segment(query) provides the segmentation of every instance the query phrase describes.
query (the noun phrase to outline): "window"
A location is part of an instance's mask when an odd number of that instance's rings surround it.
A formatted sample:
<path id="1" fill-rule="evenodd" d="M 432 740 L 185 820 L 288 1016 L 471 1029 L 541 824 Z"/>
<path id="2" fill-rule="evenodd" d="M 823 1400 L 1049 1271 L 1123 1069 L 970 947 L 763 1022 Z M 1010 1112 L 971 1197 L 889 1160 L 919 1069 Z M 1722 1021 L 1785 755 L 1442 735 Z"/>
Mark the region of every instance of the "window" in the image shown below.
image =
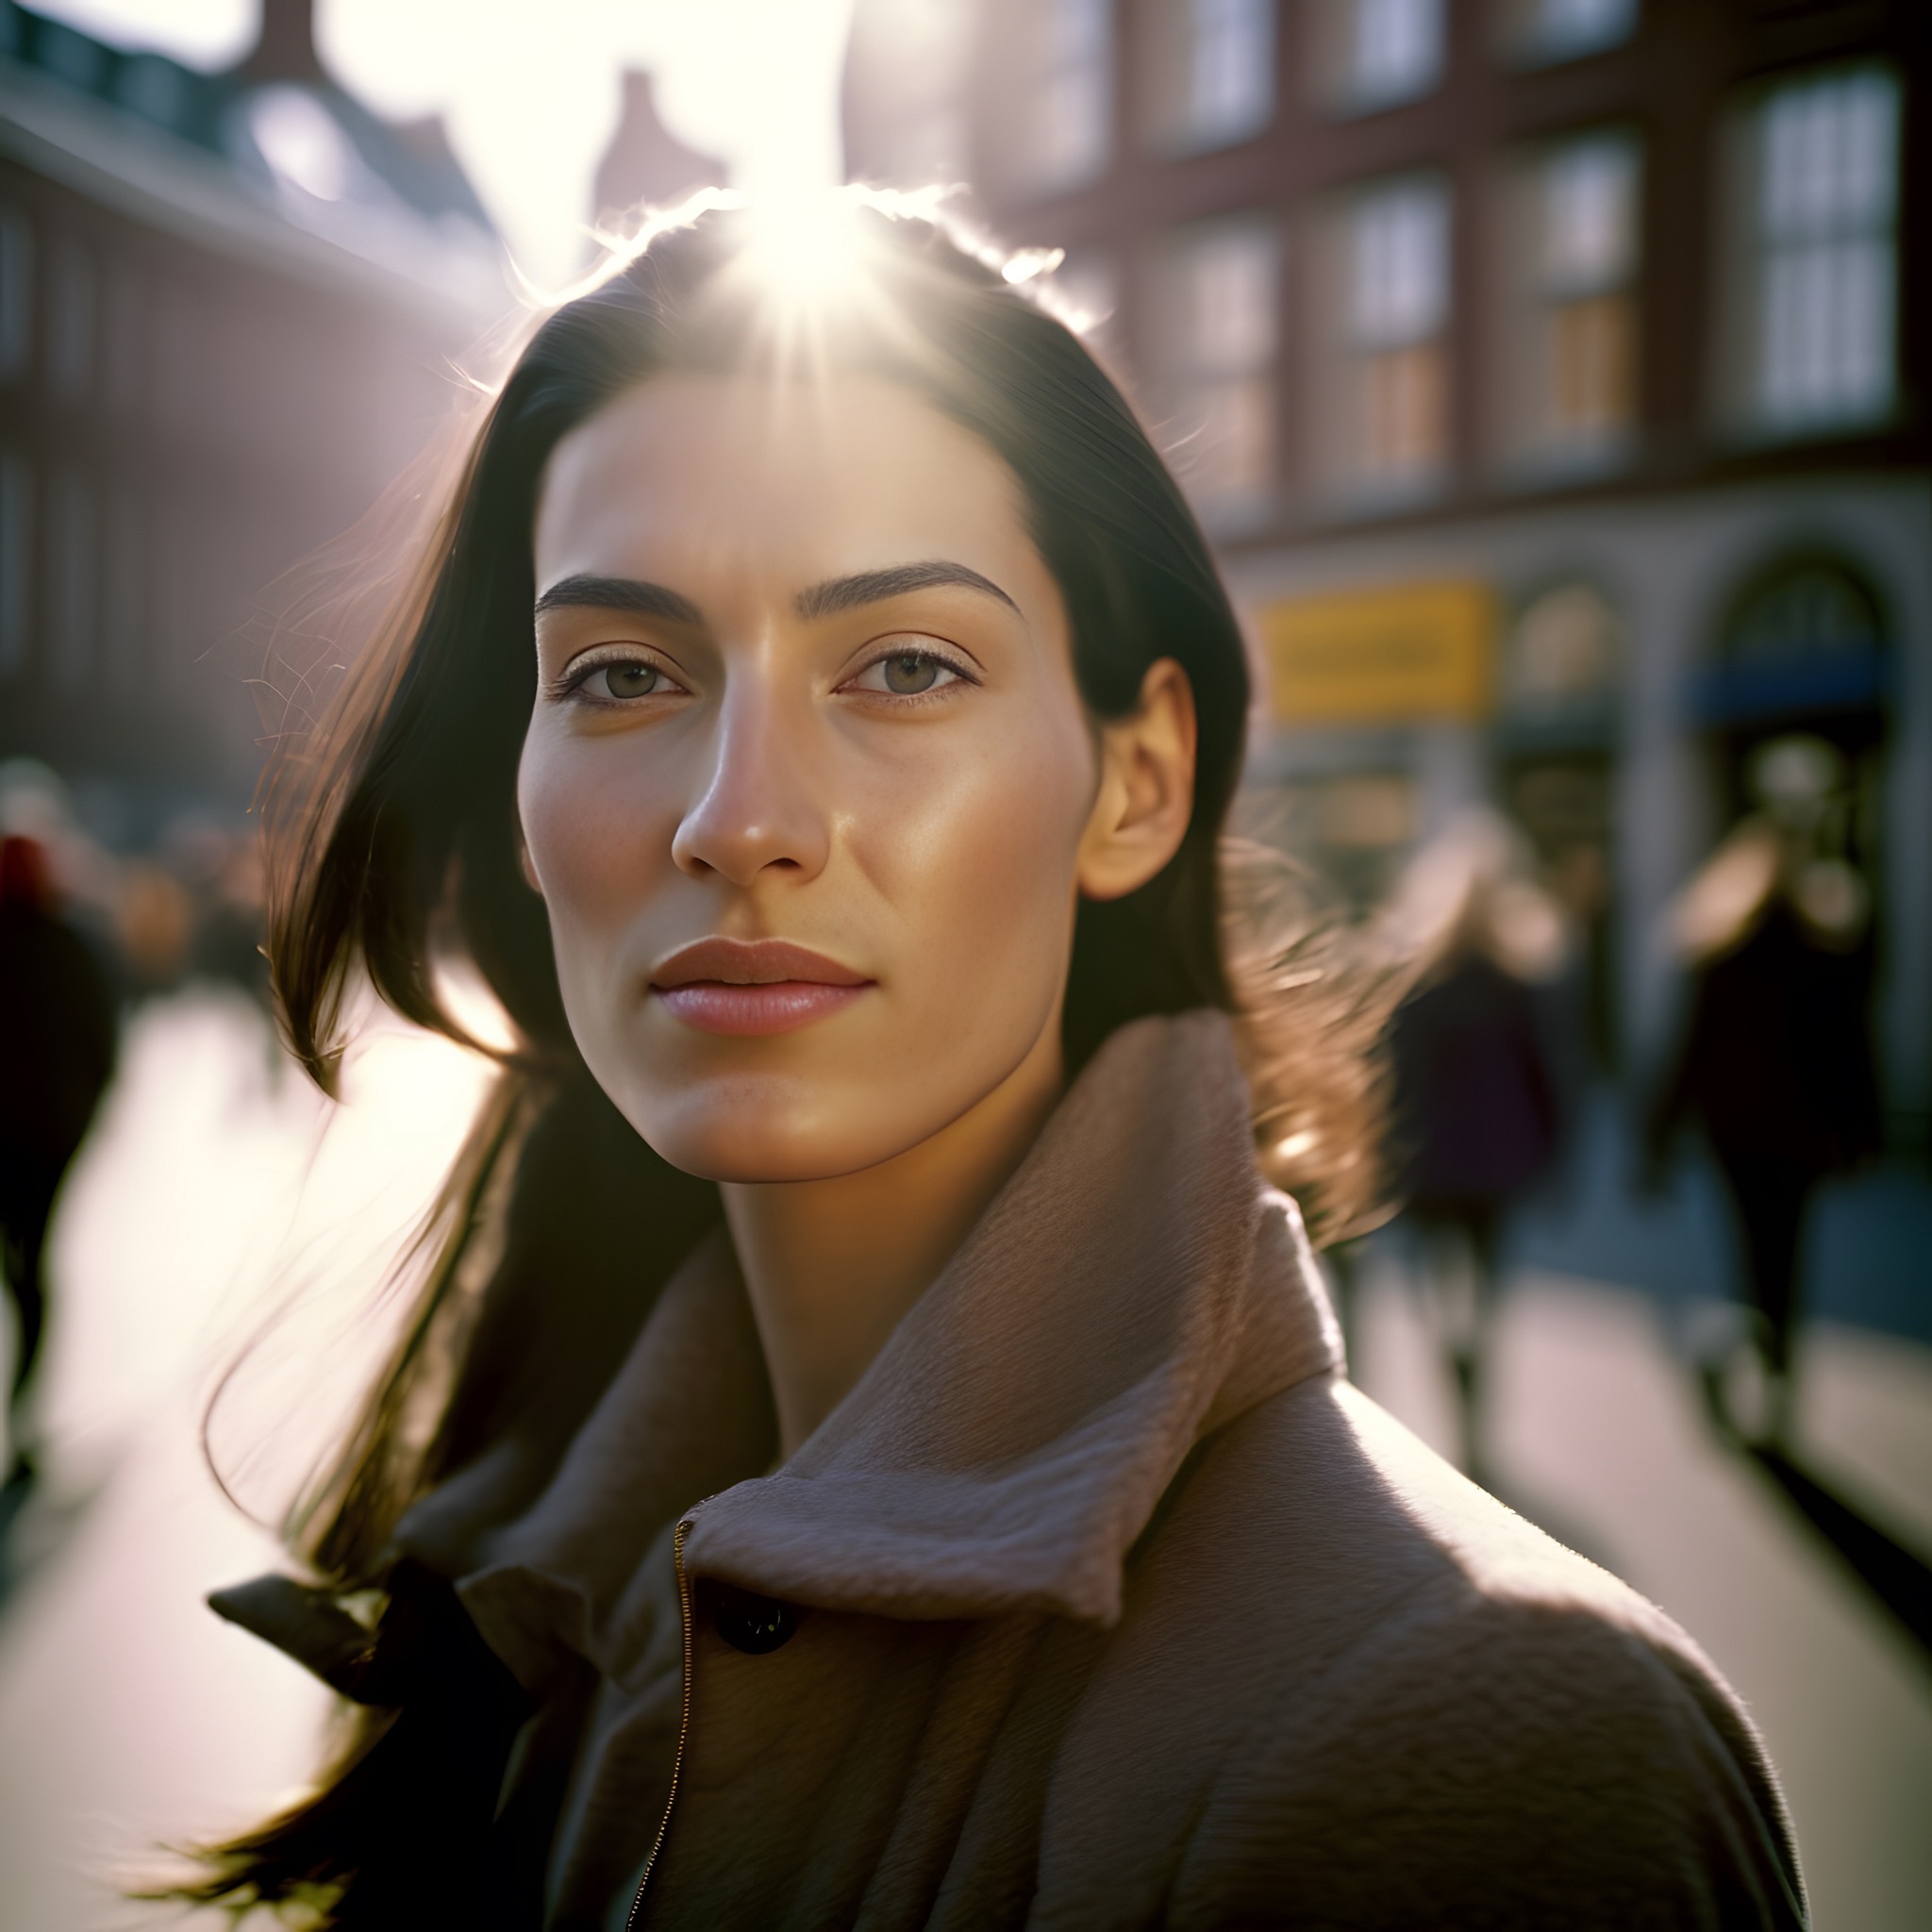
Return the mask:
<path id="1" fill-rule="evenodd" d="M 131 111 L 170 130 L 183 131 L 189 124 L 195 104 L 188 74 L 175 60 L 153 53 L 134 53 L 123 57 L 114 85 L 115 99 Z"/>
<path id="2" fill-rule="evenodd" d="M 19 677 L 26 669 L 31 609 L 31 570 L 33 548 L 33 469 L 25 456 L 10 449 L 0 453 L 0 678 Z"/>
<path id="3" fill-rule="evenodd" d="M 1261 131 L 1274 114 L 1274 0 L 1152 0 L 1148 24 L 1149 127 L 1157 145 L 1182 152 L 1199 152 L 1234 144 Z"/>
<path id="4" fill-rule="evenodd" d="M 1329 76 L 1329 92 L 1343 111 L 1367 112 L 1422 98 L 1433 90 L 1441 75 L 1444 47 L 1442 0 L 1327 0 L 1324 66 Z"/>
<path id="5" fill-rule="evenodd" d="M 101 337 L 101 391 L 108 407 L 132 412 L 143 400 L 146 303 L 142 280 L 133 263 L 124 260 L 111 263 L 105 277 Z"/>
<path id="6" fill-rule="evenodd" d="M 873 127 L 860 171 L 888 183 L 909 186 L 963 181 L 973 175 L 971 132 L 963 94 L 973 62 L 975 0 L 893 0 L 891 5 L 870 5 L 856 8 L 847 58 L 847 91 L 853 100 L 865 103 L 861 118 Z"/>
<path id="7" fill-rule="evenodd" d="M 1694 712 L 1705 725 L 1718 729 L 1789 724 L 1834 714 L 1870 713 L 1882 702 L 1886 687 L 1887 630 L 1876 599 L 1858 575 L 1831 558 L 1795 558 L 1762 580 L 1745 596 L 1726 630 L 1717 660 L 1704 667 L 1692 687 Z"/>
<path id="8" fill-rule="evenodd" d="M 1846 425 L 1880 417 L 1894 401 L 1894 362 L 1898 87 L 1890 73 L 1868 69 L 1834 72 L 1782 87 L 1763 100 L 1749 122 L 1744 263 L 1749 414 L 1765 428 L 1788 432 Z"/>
<path id="9" fill-rule="evenodd" d="M 102 658 L 107 669 L 118 674 L 133 674 L 142 668 L 147 615 L 146 528 L 143 503 L 134 487 L 122 482 L 111 489 L 107 499 Z"/>
<path id="10" fill-rule="evenodd" d="M 1556 144 L 1526 163 L 1516 177 L 1516 324 L 1500 334 L 1510 363 L 1500 375 L 1514 417 L 1509 441 L 1519 453 L 1571 457 L 1602 455 L 1623 442 L 1636 413 L 1636 316 L 1634 284 L 1640 258 L 1639 189 L 1641 163 L 1636 142 L 1623 134 L 1598 134 Z"/>
<path id="11" fill-rule="evenodd" d="M 1192 0 L 1188 125 L 1196 144 L 1203 146 L 1224 144 L 1244 138 L 1265 126 L 1273 108 L 1274 0 Z"/>
<path id="12" fill-rule="evenodd" d="M 1603 51 L 1626 42 L 1634 33 L 1639 12 L 1638 0 L 1514 0 L 1510 37 L 1523 60 L 1538 64 L 1558 62 Z"/>
<path id="13" fill-rule="evenodd" d="M 53 675 L 56 681 L 72 688 L 84 684 L 92 669 L 99 560 L 97 504 L 91 479 L 77 469 L 66 469 L 56 477 L 51 496 L 52 549 L 51 563 Z"/>
<path id="14" fill-rule="evenodd" d="M 1278 340 L 1279 248 L 1272 225 L 1251 220 L 1217 224 L 1183 236 L 1172 243 L 1164 279 L 1167 312 L 1163 330 L 1169 408 L 1177 441 L 1177 463 L 1196 502 L 1209 519 L 1238 518 L 1264 504 L 1274 483 L 1276 388 L 1274 372 Z"/>
<path id="15" fill-rule="evenodd" d="M 32 346 L 33 291 L 33 229 L 25 215 L 10 208 L 0 208 L 0 379 L 12 379 L 27 371 Z"/>
<path id="16" fill-rule="evenodd" d="M 98 302 L 96 275 L 92 258 L 80 242 L 69 238 L 53 254 L 52 298 L 47 358 L 53 389 L 64 396 L 80 396 L 91 388 L 93 371 Z"/>
<path id="17" fill-rule="evenodd" d="M 98 92 L 106 79 L 111 56 L 108 47 L 82 32 L 58 22 L 43 18 L 37 23 L 34 48 L 36 64 L 83 93 Z"/>
<path id="18" fill-rule="evenodd" d="M 1024 26 L 1023 73 L 1017 162 L 1020 185 L 1039 193 L 1067 191 L 1086 184 L 1105 171 L 1111 148 L 1113 38 L 1111 0 L 1028 0 L 1018 16 Z"/>
<path id="19" fill-rule="evenodd" d="M 1329 468 L 1335 483 L 1350 493 L 1402 493 L 1436 479 L 1445 461 L 1447 438 L 1446 332 L 1450 312 L 1449 201 L 1442 183 L 1424 176 L 1361 192 L 1342 212 L 1331 261 L 1340 381 L 1322 383 L 1329 405 Z"/>

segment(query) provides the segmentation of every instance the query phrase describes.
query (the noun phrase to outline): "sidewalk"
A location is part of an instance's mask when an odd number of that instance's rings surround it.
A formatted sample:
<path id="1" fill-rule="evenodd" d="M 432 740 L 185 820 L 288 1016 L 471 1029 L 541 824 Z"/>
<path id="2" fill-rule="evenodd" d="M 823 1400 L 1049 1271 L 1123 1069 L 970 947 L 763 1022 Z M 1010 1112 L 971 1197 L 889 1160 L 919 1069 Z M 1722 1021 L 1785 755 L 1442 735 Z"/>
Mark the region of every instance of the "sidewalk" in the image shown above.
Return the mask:
<path id="1" fill-rule="evenodd" d="M 143 1008 L 125 1040 L 122 1074 L 62 1201 L 53 1251 L 56 1292 L 41 1393 L 49 1449 L 30 1530 L 46 1554 L 0 1612 L 0 1932 L 96 1932 L 192 1924 L 218 1932 L 227 1917 L 124 1901 L 115 1886 L 157 1869 L 156 1852 L 257 1822 L 294 1790 L 318 1763 L 330 1700 L 303 1672 L 206 1610 L 206 1591 L 276 1564 L 278 1546 L 221 1496 L 203 1458 L 200 1426 L 217 1376 L 270 1309 L 297 1299 L 242 1385 L 220 1430 L 225 1468 L 256 1507 L 273 1516 L 312 1441 L 370 1356 L 362 1285 L 428 1197 L 460 1137 L 479 1089 L 477 1063 L 446 1045 L 390 1029 L 349 1070 L 351 1103 L 325 1135 L 327 1106 L 272 1052 L 264 1021 L 238 996 L 191 992 Z M 275 1453 L 265 1458 L 240 1454 L 257 1441 Z"/>

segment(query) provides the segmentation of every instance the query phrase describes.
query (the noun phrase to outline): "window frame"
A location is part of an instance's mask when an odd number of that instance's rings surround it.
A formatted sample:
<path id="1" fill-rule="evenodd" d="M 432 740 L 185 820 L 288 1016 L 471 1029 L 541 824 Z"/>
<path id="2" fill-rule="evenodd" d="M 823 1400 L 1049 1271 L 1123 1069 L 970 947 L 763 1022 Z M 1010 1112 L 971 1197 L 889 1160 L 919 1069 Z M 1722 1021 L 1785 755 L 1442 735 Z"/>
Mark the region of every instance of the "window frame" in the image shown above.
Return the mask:
<path id="1" fill-rule="evenodd" d="M 1158 295 L 1153 321 L 1158 399 L 1176 440 L 1171 457 L 1203 524 L 1219 535 L 1247 531 L 1265 522 L 1282 497 L 1285 446 L 1280 427 L 1289 315 L 1286 298 L 1286 234 L 1277 213 L 1266 207 L 1236 210 L 1172 227 L 1156 239 L 1151 260 Z M 1193 335 L 1192 301 L 1199 286 L 1183 266 L 1190 257 L 1200 262 L 1209 248 L 1226 242 L 1254 246 L 1268 300 L 1263 340 L 1249 357 L 1234 354 L 1222 360 L 1205 353 Z M 1213 411 L 1190 398 L 1245 387 L 1253 391 L 1245 412 L 1264 453 L 1257 477 L 1221 492 L 1212 487 L 1209 465 L 1190 458 L 1191 447 L 1210 429 Z"/>
<path id="2" fill-rule="evenodd" d="M 1318 493 L 1332 506 L 1360 514 L 1406 509 L 1436 497 L 1450 486 L 1457 465 L 1456 406 L 1457 341 L 1460 320 L 1457 251 L 1459 212 L 1457 183 L 1446 169 L 1428 167 L 1380 175 L 1349 184 L 1327 197 L 1315 212 L 1318 298 L 1308 367 L 1309 414 L 1315 434 Z M 1437 211 L 1436 252 L 1440 283 L 1429 325 L 1388 332 L 1380 339 L 1360 329 L 1357 305 L 1363 210 L 1406 193 L 1427 198 Z M 1366 459 L 1357 427 L 1374 411 L 1371 388 L 1379 381 L 1392 406 L 1401 406 L 1406 368 L 1411 393 L 1419 383 L 1432 387 L 1434 426 L 1434 450 L 1413 465 L 1374 463 Z"/>
<path id="3" fill-rule="evenodd" d="M 1447 83 L 1452 37 L 1450 0 L 1396 0 L 1433 10 L 1433 58 L 1426 70 L 1407 82 L 1365 84 L 1358 68 L 1358 26 L 1363 8 L 1388 0 L 1321 0 L 1319 5 L 1307 8 L 1313 58 L 1310 63 L 1321 107 L 1334 118 L 1357 119 L 1408 108 L 1436 96 Z"/>
<path id="4" fill-rule="evenodd" d="M 1521 145 L 1500 157 L 1490 189 L 1491 254 L 1487 318 L 1487 439 L 1494 464 L 1507 474 L 1546 479 L 1602 474 L 1626 465 L 1641 443 L 1645 418 L 1644 357 L 1647 144 L 1641 125 L 1621 120 L 1576 126 Z M 1626 252 L 1621 268 L 1577 281 L 1567 291 L 1549 275 L 1542 262 L 1552 170 L 1562 158 L 1591 149 L 1621 150 L 1627 166 Z M 1555 325 L 1561 310 L 1589 303 L 1622 304 L 1627 408 L 1621 422 L 1565 430 L 1549 408 Z"/>
<path id="5" fill-rule="evenodd" d="M 1117 161 L 1122 38 L 1118 0 L 1008 0 L 1008 21 L 1018 28 L 1008 46 L 1008 70 L 1013 80 L 1008 123 L 1011 138 L 1004 171 L 1009 192 L 1025 200 L 1043 200 L 1091 188 L 1107 177 Z M 1042 110 L 1056 88 L 1082 81 L 1091 90 L 1092 133 L 1090 147 L 1057 156 L 1041 135 L 1054 118 Z M 1085 68 L 1053 39 L 1056 25 L 1063 26 L 1082 15 L 1096 42 Z M 1070 45 L 1080 37 L 1069 31 Z"/>
<path id="6" fill-rule="evenodd" d="M 1551 29 L 1544 15 L 1550 0 L 1499 0 L 1501 51 L 1504 58 L 1513 66 L 1527 70 L 1553 68 L 1624 48 L 1637 39 L 1643 26 L 1643 0 L 1624 0 L 1627 9 L 1619 25 L 1593 37 L 1582 34 L 1566 35 Z"/>
<path id="7" fill-rule="evenodd" d="M 1224 151 L 1261 137 L 1275 125 L 1281 108 L 1277 73 L 1282 19 L 1279 0 L 1140 0 L 1138 19 L 1139 117 L 1143 143 L 1155 154 L 1175 158 Z M 1219 4 L 1247 8 L 1260 25 L 1249 49 L 1249 70 L 1258 76 L 1255 102 L 1248 111 L 1216 123 L 1200 116 L 1194 94 L 1200 70 L 1201 17 L 1204 7 Z"/>
<path id="8" fill-rule="evenodd" d="M 1903 401 L 1903 234 L 1905 83 L 1895 62 L 1863 56 L 1789 70 L 1739 94 L 1720 122 L 1722 162 L 1718 175 L 1721 281 L 1708 346 L 1711 413 L 1729 441 L 1745 447 L 1767 447 L 1880 434 L 1896 423 Z M 1774 103 L 1801 92 L 1863 78 L 1883 80 L 1890 95 L 1888 209 L 1884 220 L 1840 225 L 1823 235 L 1769 243 L 1763 234 L 1766 123 Z M 1766 405 L 1764 286 L 1767 265 L 1780 256 L 1788 262 L 1808 250 L 1855 246 L 1860 243 L 1884 247 L 1884 300 L 1876 333 L 1880 378 L 1870 400 L 1824 401 L 1781 411 Z"/>

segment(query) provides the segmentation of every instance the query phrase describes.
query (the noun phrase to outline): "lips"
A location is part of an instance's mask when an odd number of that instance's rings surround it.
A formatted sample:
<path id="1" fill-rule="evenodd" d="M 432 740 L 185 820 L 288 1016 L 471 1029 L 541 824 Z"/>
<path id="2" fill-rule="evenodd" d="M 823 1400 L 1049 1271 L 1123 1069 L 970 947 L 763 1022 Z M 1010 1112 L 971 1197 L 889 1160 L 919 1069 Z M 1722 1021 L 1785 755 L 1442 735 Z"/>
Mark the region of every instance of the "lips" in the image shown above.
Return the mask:
<path id="1" fill-rule="evenodd" d="M 676 1020 L 699 1032 L 731 1036 L 758 1036 L 789 1032 L 833 1014 L 853 1003 L 874 982 L 834 960 L 791 941 L 773 940 L 749 941 L 709 937 L 673 954 L 651 974 L 650 991 Z"/>

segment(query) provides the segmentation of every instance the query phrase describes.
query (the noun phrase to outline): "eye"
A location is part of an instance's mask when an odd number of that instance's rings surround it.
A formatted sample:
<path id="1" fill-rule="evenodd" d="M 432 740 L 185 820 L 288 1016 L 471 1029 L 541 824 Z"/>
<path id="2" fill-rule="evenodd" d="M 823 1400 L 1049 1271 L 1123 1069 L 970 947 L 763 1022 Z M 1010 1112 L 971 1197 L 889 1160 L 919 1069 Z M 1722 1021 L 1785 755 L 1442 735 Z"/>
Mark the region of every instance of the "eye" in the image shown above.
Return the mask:
<path id="1" fill-rule="evenodd" d="M 932 650 L 908 646 L 875 659 L 850 680 L 845 689 L 883 693 L 902 697 L 923 696 L 958 683 L 975 681 L 961 668 Z"/>
<path id="2" fill-rule="evenodd" d="M 642 662 L 604 665 L 593 670 L 584 682 L 595 694 L 621 699 L 645 695 L 657 691 L 665 680 L 656 666 Z"/>
<path id="3" fill-rule="evenodd" d="M 658 665 L 643 658 L 603 659 L 566 675 L 560 694 L 594 705 L 619 703 L 649 696 L 679 693 L 684 689 Z"/>

